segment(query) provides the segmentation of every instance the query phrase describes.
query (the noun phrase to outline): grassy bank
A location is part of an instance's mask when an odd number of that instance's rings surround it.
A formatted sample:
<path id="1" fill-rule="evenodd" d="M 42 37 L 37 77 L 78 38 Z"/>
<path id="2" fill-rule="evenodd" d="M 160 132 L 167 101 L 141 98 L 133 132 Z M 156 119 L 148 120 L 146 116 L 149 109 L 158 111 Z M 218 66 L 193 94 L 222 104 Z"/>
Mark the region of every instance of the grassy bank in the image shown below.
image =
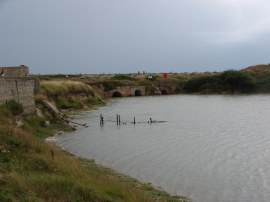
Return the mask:
<path id="1" fill-rule="evenodd" d="M 155 189 L 149 184 L 140 183 L 136 180 L 103 167 L 98 166 L 93 161 L 80 159 L 64 151 L 53 145 L 45 143 L 45 138 L 52 135 L 59 130 L 70 130 L 67 126 L 57 120 L 39 103 L 38 106 L 42 112 L 42 116 L 33 115 L 25 117 L 21 117 L 22 110 L 20 106 L 14 102 L 10 102 L 0 107 L 0 201 L 102 201 L 187 201 L 184 198 L 171 196 L 165 192 Z M 37 102 L 45 98 L 50 100 L 60 106 L 58 102 L 59 96 L 77 98 L 82 98 L 77 102 L 81 102 L 83 107 L 87 106 L 94 107 L 104 103 L 104 101 L 88 88 L 83 87 L 79 89 L 57 83 L 41 83 L 42 88 L 41 93 L 37 96 Z M 72 83 L 72 85 L 81 85 L 81 83 Z M 70 109 L 77 108 L 72 105 Z M 90 102 L 89 98 L 93 99 Z"/>
<path id="2" fill-rule="evenodd" d="M 177 197 L 172 197 L 162 191 L 154 190 L 152 186 L 140 183 L 135 180 L 113 172 L 107 169 L 99 167 L 92 161 L 80 160 L 75 157 L 70 155 L 54 146 L 47 145 L 40 139 L 20 129 L 11 127 L 6 127 L 0 126 L 0 139 L 1 143 L 0 150 L 0 182 L 1 186 L 0 197 L 0 201 L 93 201 L 154 201 L 158 199 L 162 201 L 182 201 Z"/>
<path id="3" fill-rule="evenodd" d="M 92 87 L 84 83 L 76 81 L 66 80 L 55 80 L 51 81 L 41 81 L 40 86 L 40 93 L 36 95 L 36 102 L 40 104 L 42 100 L 46 99 L 54 102 L 59 109 L 72 109 L 70 110 L 79 109 L 89 109 L 98 106 L 103 106 L 106 102 L 97 94 L 95 92 Z"/>

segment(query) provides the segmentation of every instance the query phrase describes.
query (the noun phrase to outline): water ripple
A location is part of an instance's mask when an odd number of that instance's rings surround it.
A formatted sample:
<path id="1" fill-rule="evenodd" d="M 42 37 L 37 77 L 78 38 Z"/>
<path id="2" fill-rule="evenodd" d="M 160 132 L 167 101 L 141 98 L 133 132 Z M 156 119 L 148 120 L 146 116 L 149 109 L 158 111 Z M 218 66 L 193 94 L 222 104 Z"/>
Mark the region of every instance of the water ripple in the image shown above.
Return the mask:
<path id="1" fill-rule="evenodd" d="M 270 112 L 269 96 L 265 95 L 247 96 L 186 96 L 177 96 L 132 98 L 112 100 L 107 107 L 92 111 L 77 117 L 78 121 L 90 123 L 91 127 L 64 134 L 56 137 L 56 143 L 77 155 L 94 159 L 99 163 L 147 182 L 151 182 L 156 186 L 161 187 L 173 194 L 178 194 L 188 196 L 195 202 L 226 202 L 230 201 L 251 202 L 255 201 L 266 202 L 270 201 L 270 134 L 269 136 L 270 126 L 269 122 Z M 131 122 L 134 116 L 141 121 L 147 121 L 151 117 L 156 120 L 164 120 L 168 122 L 157 124 L 139 124 L 133 125 L 129 124 L 117 126 L 113 123 L 107 121 L 104 127 L 100 128 L 98 118 L 101 113 L 108 119 L 113 119 L 116 114 L 121 114 L 121 119 Z"/>

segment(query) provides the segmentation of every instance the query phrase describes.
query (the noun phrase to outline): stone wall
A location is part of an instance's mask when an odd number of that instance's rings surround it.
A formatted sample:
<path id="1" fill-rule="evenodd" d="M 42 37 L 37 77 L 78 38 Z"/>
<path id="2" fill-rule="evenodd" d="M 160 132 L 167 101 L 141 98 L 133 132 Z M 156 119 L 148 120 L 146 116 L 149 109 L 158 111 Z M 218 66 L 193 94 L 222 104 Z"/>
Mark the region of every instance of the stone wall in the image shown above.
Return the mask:
<path id="1" fill-rule="evenodd" d="M 108 92 L 106 96 L 109 97 L 114 97 L 115 93 L 116 93 L 121 96 L 117 96 L 120 97 L 124 96 L 122 97 L 135 96 L 145 96 L 146 94 L 146 89 L 145 91 L 146 87 L 144 86 L 124 86 L 120 87 L 117 87 L 117 88 L 113 90 Z"/>
<path id="2" fill-rule="evenodd" d="M 132 88 L 130 92 L 131 96 L 145 96 L 146 92 L 144 91 L 146 91 L 146 87 L 144 86 L 136 86 Z"/>
<path id="3" fill-rule="evenodd" d="M 4 104 L 7 101 L 14 100 L 22 105 L 24 109 L 24 114 L 26 115 L 35 113 L 34 88 L 35 89 L 36 84 L 36 80 L 30 77 L 0 77 L 0 104 Z"/>
<path id="4" fill-rule="evenodd" d="M 27 66 L 21 65 L 22 66 L 12 67 L 0 67 L 0 76 L 9 77 L 22 77 L 29 76 L 29 68 Z"/>

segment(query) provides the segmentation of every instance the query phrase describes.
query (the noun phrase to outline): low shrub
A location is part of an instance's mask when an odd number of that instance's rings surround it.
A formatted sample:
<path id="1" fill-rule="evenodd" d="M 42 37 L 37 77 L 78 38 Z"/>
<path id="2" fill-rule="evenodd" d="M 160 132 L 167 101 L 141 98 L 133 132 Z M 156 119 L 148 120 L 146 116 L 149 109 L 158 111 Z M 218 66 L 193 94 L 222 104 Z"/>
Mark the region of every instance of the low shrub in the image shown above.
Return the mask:
<path id="1" fill-rule="evenodd" d="M 56 103 L 58 108 L 63 109 L 71 109 L 71 108 L 75 109 L 79 109 L 83 108 L 84 105 L 83 102 L 81 98 L 69 97 L 60 96 L 56 98 Z"/>
<path id="2" fill-rule="evenodd" d="M 14 100 L 10 100 L 12 101 L 5 102 L 7 103 L 5 104 L 7 108 L 12 114 L 12 115 L 16 116 L 17 115 L 21 115 L 23 113 L 23 109 L 22 105 L 18 103 Z"/>
<path id="3" fill-rule="evenodd" d="M 22 105 L 13 100 L 12 100 L 10 101 L 9 101 L 2 105 L 0 105 L 0 123 L 5 121 L 13 117 L 14 116 L 21 115 L 23 113 L 23 109 Z"/>
<path id="4" fill-rule="evenodd" d="M 211 92 L 220 92 L 221 88 L 221 82 L 219 78 L 219 76 L 201 76 L 199 77 L 191 78 L 183 84 L 182 83 L 184 92 L 189 93 L 206 92 L 206 91 Z"/>
<path id="5" fill-rule="evenodd" d="M 247 73 L 239 71 L 233 70 L 228 70 L 226 71 L 225 71 L 220 74 L 204 76 L 197 76 L 190 79 L 184 83 L 183 88 L 184 92 L 189 93 L 220 93 L 224 92 L 229 93 L 236 93 L 234 92 L 243 93 L 250 93 L 255 91 L 257 86 L 254 80 Z"/>
<path id="6" fill-rule="evenodd" d="M 128 75 L 124 74 L 116 74 L 116 75 L 112 77 L 112 79 L 119 80 L 130 80 L 131 81 L 136 80 L 136 79 Z"/>
<path id="7" fill-rule="evenodd" d="M 252 92 L 256 90 L 256 84 L 252 78 L 246 73 L 241 71 L 231 70 L 226 70 L 228 71 L 224 71 L 220 76 L 220 79 L 223 83 L 223 89 L 224 87 L 226 91 L 230 91 L 231 93 L 238 92 L 244 93 L 248 93 Z"/>
<path id="8" fill-rule="evenodd" d="M 107 81 L 103 81 L 98 84 L 102 85 L 104 87 L 104 91 L 106 92 L 116 89 L 118 87 L 126 85 L 124 83 L 124 82 L 119 81 L 115 80 L 105 80 Z"/>
<path id="9" fill-rule="evenodd" d="M 102 106 L 106 104 L 106 103 L 102 98 L 98 97 L 89 97 L 91 98 L 87 98 L 84 102 L 85 104 L 91 107 L 94 106 Z"/>

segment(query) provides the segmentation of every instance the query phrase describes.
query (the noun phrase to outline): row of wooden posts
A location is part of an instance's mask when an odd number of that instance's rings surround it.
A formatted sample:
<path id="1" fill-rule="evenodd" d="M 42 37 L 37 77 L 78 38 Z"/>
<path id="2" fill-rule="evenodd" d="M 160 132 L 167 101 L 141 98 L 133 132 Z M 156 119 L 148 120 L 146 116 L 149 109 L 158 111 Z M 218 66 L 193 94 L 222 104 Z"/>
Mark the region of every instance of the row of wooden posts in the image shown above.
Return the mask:
<path id="1" fill-rule="evenodd" d="M 121 118 L 120 114 L 116 114 L 116 121 L 117 125 L 121 125 Z M 103 126 L 104 124 L 104 118 L 102 114 L 100 114 L 100 126 Z M 154 122 L 151 117 L 150 117 L 148 122 L 146 123 L 154 123 Z M 136 123 L 136 119 L 134 116 L 133 122 L 130 122 L 135 125 Z M 125 123 L 127 122 L 122 122 Z"/>

